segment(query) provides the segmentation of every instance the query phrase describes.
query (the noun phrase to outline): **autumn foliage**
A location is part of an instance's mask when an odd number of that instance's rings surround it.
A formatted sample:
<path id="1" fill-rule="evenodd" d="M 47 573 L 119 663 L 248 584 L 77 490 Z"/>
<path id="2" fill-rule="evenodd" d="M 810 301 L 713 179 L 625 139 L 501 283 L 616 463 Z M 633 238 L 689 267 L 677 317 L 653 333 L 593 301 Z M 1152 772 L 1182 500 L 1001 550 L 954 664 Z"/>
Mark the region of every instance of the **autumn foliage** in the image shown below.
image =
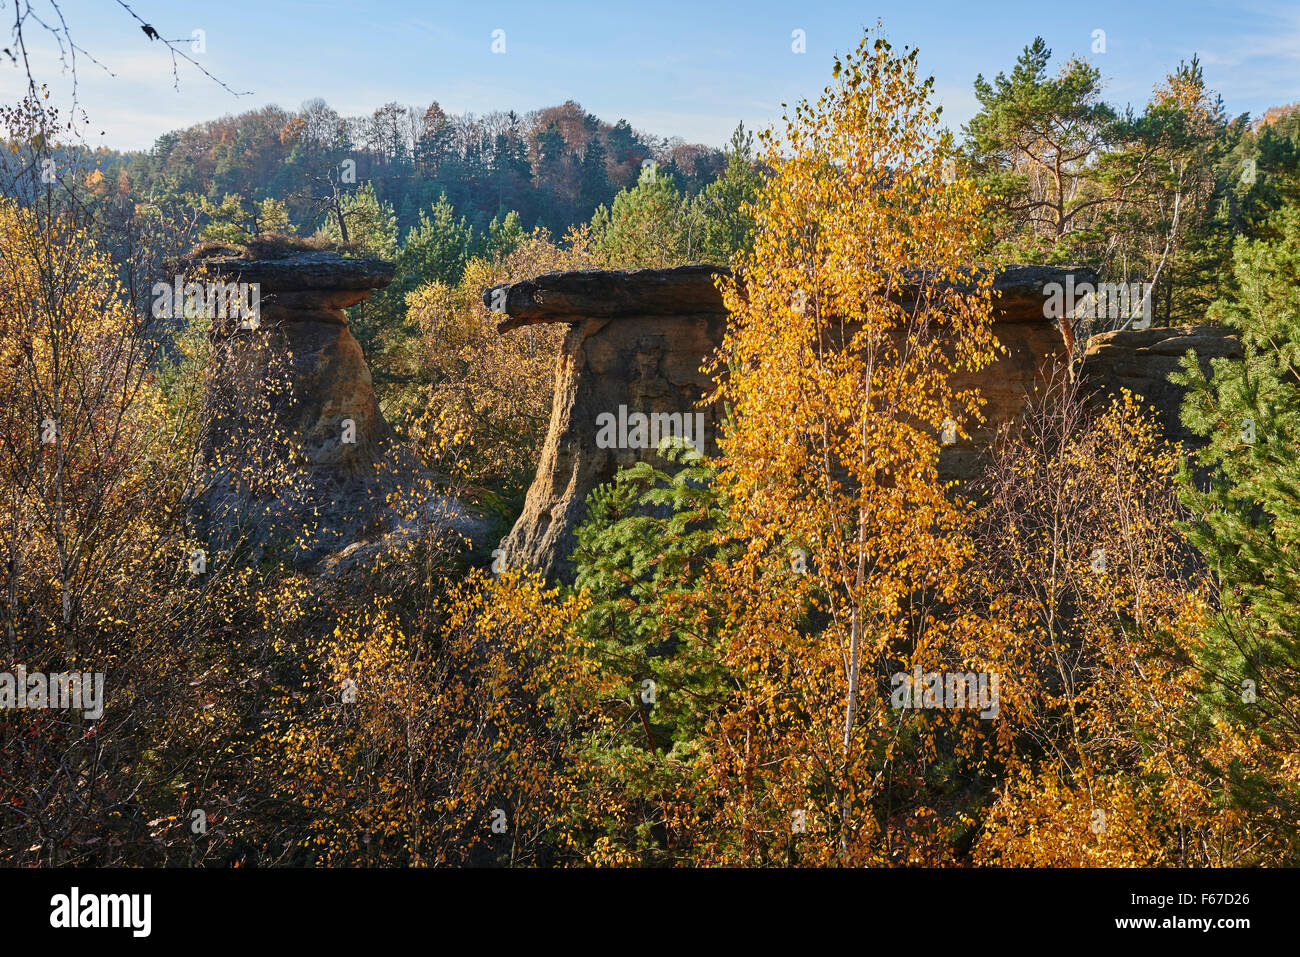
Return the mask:
<path id="1" fill-rule="evenodd" d="M 1049 369 L 1019 419 L 1004 427 L 970 483 L 940 478 L 945 446 L 983 422 L 977 375 L 997 357 L 988 191 L 962 174 L 914 48 L 896 49 L 875 31 L 835 63 L 831 84 L 761 138 L 763 183 L 738 144 L 731 194 L 757 196 L 713 225 L 744 235 L 720 288 L 730 317 L 723 347 L 707 360 L 724 416 L 713 459 L 679 448 L 625 470 L 589 498 L 569 586 L 508 569 L 430 517 L 435 507 L 473 506 L 502 524 L 519 504 L 547 429 L 562 327 L 541 324 L 501 337 L 482 290 L 552 270 L 608 266 L 613 246 L 660 263 L 641 203 L 684 211 L 662 183 L 616 205 L 601 234 L 513 233 L 448 276 L 402 289 L 404 335 L 390 335 L 384 408 L 422 473 L 391 506 L 403 521 L 308 569 L 274 547 L 204 539 L 190 508 L 219 464 L 251 483 L 294 483 L 295 462 L 272 453 L 292 437 L 257 428 L 248 445 L 197 461 L 217 358 L 203 323 L 159 329 L 142 309 L 129 269 L 75 203 L 0 201 L 0 669 L 104 671 L 109 695 L 102 719 L 78 710 L 0 710 L 0 859 L 17 865 L 408 866 L 1245 866 L 1295 864 L 1296 724 L 1284 689 L 1293 685 L 1294 487 L 1295 335 L 1269 339 L 1295 317 L 1292 243 L 1242 247 L 1241 296 L 1226 312 L 1248 337 L 1250 364 L 1216 370 L 1216 392 L 1190 362 L 1185 376 L 1199 390 L 1188 416 L 1214 443 L 1200 458 L 1170 442 L 1137 396 L 1093 394 L 1063 368 Z M 273 372 L 245 385 L 249 417 L 279 383 Z M 1263 447 L 1241 448 L 1235 419 L 1258 414 Z M 1166 97 L 1199 108 L 1202 92 L 1189 73 Z M 1262 682 L 1262 707 L 1237 691 Z"/>

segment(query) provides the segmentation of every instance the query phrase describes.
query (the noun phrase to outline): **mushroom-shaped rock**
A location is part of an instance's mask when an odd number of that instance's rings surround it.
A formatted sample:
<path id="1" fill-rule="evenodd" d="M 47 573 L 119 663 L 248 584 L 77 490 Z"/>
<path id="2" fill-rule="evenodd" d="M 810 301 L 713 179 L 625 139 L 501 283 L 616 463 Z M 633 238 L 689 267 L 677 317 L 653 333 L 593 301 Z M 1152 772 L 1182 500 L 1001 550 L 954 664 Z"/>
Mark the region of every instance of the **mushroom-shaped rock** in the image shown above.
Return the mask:
<path id="1" fill-rule="evenodd" d="M 198 491 L 191 511 L 200 527 L 219 547 L 241 540 L 256 547 L 275 545 L 301 566 L 398 523 L 389 496 L 412 483 L 419 470 L 414 458 L 400 446 L 379 409 L 368 367 L 343 311 L 393 279 L 393 264 L 377 260 L 348 259 L 331 252 L 301 250 L 263 259 L 220 249 L 197 253 L 179 263 L 178 286 L 209 292 L 219 285 L 255 304 L 251 314 L 208 306 L 215 363 L 205 394 L 206 425 L 198 464 Z"/>

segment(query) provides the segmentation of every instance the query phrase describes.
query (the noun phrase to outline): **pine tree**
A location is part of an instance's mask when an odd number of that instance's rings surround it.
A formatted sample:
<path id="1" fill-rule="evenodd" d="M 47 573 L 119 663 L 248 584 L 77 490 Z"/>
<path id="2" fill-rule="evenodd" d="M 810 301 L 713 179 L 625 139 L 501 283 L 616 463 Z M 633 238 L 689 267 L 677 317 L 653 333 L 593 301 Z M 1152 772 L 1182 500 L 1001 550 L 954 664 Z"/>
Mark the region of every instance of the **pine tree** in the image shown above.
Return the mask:
<path id="1" fill-rule="evenodd" d="M 393 206 L 377 197 L 373 184 L 368 182 L 342 196 L 339 213 L 346 225 L 349 243 L 359 255 L 393 261 L 397 255 L 397 222 Z M 401 302 L 397 291 L 390 286 L 367 300 L 349 308 L 350 325 L 354 334 L 367 354 L 374 356 L 379 352 L 383 331 L 398 323 L 401 312 Z M 328 217 L 321 230 L 336 243 L 342 244 L 342 231 L 336 218 Z M 381 362 L 376 362 L 372 372 L 379 381 L 386 377 Z"/>
<path id="2" fill-rule="evenodd" d="M 494 217 L 474 247 L 473 255 L 485 257 L 489 262 L 499 262 L 519 247 L 526 237 L 518 211 L 511 211 L 503 217 Z"/>
<path id="3" fill-rule="evenodd" d="M 605 692 L 599 705 L 602 719 L 578 749 L 589 771 L 588 782 L 622 806 L 614 818 L 625 822 L 624 828 L 605 826 L 610 838 L 644 863 L 667 862 L 684 853 L 699 833 L 693 822 L 708 811 L 709 795 L 695 784 L 706 725 L 728 698 L 731 682 L 717 650 L 725 603 L 712 569 L 735 555 L 736 545 L 725 538 L 725 504 L 718 496 L 714 468 L 685 448 L 665 447 L 666 471 L 644 461 L 618 473 L 614 482 L 596 488 L 588 498 L 589 519 L 578 529 L 577 587 L 591 603 L 583 621 L 584 648 Z"/>
<path id="4" fill-rule="evenodd" d="M 703 190 L 696 200 L 702 224 L 698 258 L 703 261 L 726 265 L 734 254 L 752 249 L 755 218 L 750 207 L 756 200 L 763 181 L 756 167 L 753 149 L 753 135 L 747 132 L 742 122 L 734 132 L 727 153 L 727 165 L 724 174 Z"/>
<path id="5" fill-rule="evenodd" d="M 425 282 L 439 280 L 451 285 L 458 283 L 464 271 L 473 238 L 473 231 L 462 216 L 457 222 L 454 209 L 444 193 L 429 211 L 421 210 L 418 223 L 407 235 L 405 244 L 398 256 L 398 270 L 404 288 L 412 288 Z"/>
<path id="6" fill-rule="evenodd" d="M 601 206 L 591 220 L 595 249 L 613 268 L 664 268 L 694 261 L 699 241 L 698 213 L 689 200 L 682 195 L 672 176 L 648 166 L 634 189 L 620 191 L 609 207 Z"/>
<path id="7" fill-rule="evenodd" d="M 355 190 L 344 195 L 341 204 L 341 214 L 346 223 L 349 243 L 358 249 L 360 254 L 390 260 L 396 256 L 397 238 L 396 216 L 390 203 L 379 200 L 373 185 L 368 182 L 361 185 Z M 342 234 L 336 220 L 331 217 L 324 220 L 323 231 L 337 243 L 342 243 Z"/>
<path id="8" fill-rule="evenodd" d="M 1294 705 L 1300 698 L 1300 207 L 1290 206 L 1275 217 L 1278 241 L 1239 239 L 1234 248 L 1235 297 L 1216 303 L 1212 315 L 1239 333 L 1245 355 L 1241 360 L 1215 359 L 1209 381 L 1190 353 L 1175 381 L 1190 388 L 1183 409 L 1183 422 L 1210 443 L 1198 456 L 1199 464 L 1210 469 L 1208 488 L 1199 491 L 1191 474 L 1184 474 L 1185 499 L 1199 517 L 1188 532 L 1220 584 L 1220 603 L 1199 662 L 1213 685 L 1208 707 L 1217 718 L 1256 729 L 1269 755 L 1293 757 L 1300 748 L 1300 715 Z M 1238 801 L 1250 807 L 1278 810 L 1294 835 L 1300 816 L 1300 775 L 1284 764 L 1252 769 L 1246 763 L 1235 771 Z"/>
<path id="9" fill-rule="evenodd" d="M 272 197 L 263 200 L 254 202 L 254 222 L 257 233 L 276 233 L 291 234 L 297 231 L 291 221 L 287 205 Z"/>
<path id="10" fill-rule="evenodd" d="M 253 235 L 252 218 L 244 208 L 242 197 L 236 193 L 226 194 L 221 204 L 212 203 L 205 198 L 201 200 L 201 212 L 207 216 L 209 221 L 200 234 L 201 240 L 208 242 L 241 245 Z"/>
<path id="11" fill-rule="evenodd" d="M 1077 233 L 1089 226 L 1089 212 L 1096 197 L 1097 158 L 1114 140 L 1118 119 L 1113 109 L 1100 100 L 1102 87 L 1100 71 L 1079 58 L 1070 59 L 1055 78 L 1048 74 L 1051 51 L 1040 36 L 1024 49 L 1009 77 L 1001 72 L 991 84 L 980 74 L 975 81 L 975 94 L 982 108 L 966 127 L 969 158 L 979 180 L 991 195 L 996 229 L 1008 252 L 1020 261 L 1066 260 L 1074 258 Z"/>

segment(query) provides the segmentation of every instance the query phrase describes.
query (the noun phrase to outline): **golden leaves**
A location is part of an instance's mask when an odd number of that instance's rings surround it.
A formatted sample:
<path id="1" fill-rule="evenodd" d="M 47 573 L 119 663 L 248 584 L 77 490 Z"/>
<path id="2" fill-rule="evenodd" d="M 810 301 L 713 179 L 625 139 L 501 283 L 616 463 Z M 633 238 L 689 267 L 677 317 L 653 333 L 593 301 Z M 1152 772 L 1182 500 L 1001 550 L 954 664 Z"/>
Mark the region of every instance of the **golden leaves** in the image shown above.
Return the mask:
<path id="1" fill-rule="evenodd" d="M 796 853 L 813 863 L 878 862 L 891 840 L 914 841 L 911 860 L 939 855 L 933 814 L 916 808 L 881 826 L 872 807 L 890 786 L 909 792 L 918 784 L 904 768 L 919 752 L 893 745 L 910 716 L 900 716 L 878 692 L 880 675 L 927 654 L 941 654 L 956 626 L 915 605 L 914 595 L 952 590 L 970 553 L 965 505 L 946 496 L 937 475 L 938 431 L 944 419 L 978 420 L 979 396 L 950 386 L 952 371 L 979 369 L 993 354 L 988 276 L 971 278 L 980 227 L 978 195 L 966 184 L 944 184 L 941 172 L 946 153 L 913 58 L 867 36 L 856 52 L 836 62 L 835 81 L 816 103 L 800 103 L 786 121 L 783 156 L 769 134 L 767 163 L 777 171 L 759 198 L 754 250 L 722 293 L 732 317 L 723 351 L 713 366 L 734 418 L 722 439 L 722 476 L 739 539 L 749 544 L 740 563 L 724 572 L 734 601 L 724 659 L 742 680 L 733 712 L 720 723 L 713 756 L 716 786 L 742 795 L 726 809 L 743 834 L 741 858 L 789 844 L 789 814 L 819 793 L 825 803 Z M 791 542 L 808 550 L 808 575 L 777 577 Z M 922 730 L 919 754 L 932 753 L 933 739 Z"/>

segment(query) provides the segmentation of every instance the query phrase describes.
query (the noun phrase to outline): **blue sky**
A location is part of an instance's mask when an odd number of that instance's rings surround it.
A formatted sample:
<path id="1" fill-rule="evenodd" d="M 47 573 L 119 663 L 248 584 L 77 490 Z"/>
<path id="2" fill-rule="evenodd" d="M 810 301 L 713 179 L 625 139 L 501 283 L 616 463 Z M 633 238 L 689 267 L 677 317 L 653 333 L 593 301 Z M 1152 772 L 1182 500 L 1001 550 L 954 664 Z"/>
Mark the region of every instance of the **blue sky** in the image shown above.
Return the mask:
<path id="1" fill-rule="evenodd" d="M 78 44 L 116 73 L 112 77 L 83 59 L 78 68 L 78 99 L 91 118 L 88 143 L 146 149 L 161 132 L 272 103 L 291 109 L 318 95 L 344 114 L 364 113 L 390 100 L 423 107 L 436 98 L 448 112 L 525 111 L 573 99 L 608 122 L 623 118 L 648 133 L 721 146 L 739 119 L 755 129 L 778 121 L 782 103 L 816 95 L 829 79 L 832 55 L 856 46 L 864 28 L 882 19 L 891 42 L 920 46 L 923 71 L 934 75 L 947 122 L 955 128 L 974 113 L 973 78 L 1006 70 L 1035 35 L 1043 35 L 1058 61 L 1073 53 L 1085 56 L 1102 70 L 1110 103 L 1141 107 L 1155 84 L 1182 59 L 1200 54 L 1209 86 L 1221 93 L 1231 115 L 1300 100 L 1300 3 L 1101 2 L 1086 4 L 913 0 L 882 2 L 614 2 L 420 3 L 379 0 L 253 0 L 128 0 L 133 10 L 170 39 L 205 32 L 206 51 L 195 57 L 235 89 L 252 93 L 237 99 L 182 62 L 179 91 L 174 88 L 170 58 L 114 0 L 64 0 L 60 6 Z M 67 103 L 71 89 L 49 37 L 31 31 L 35 65 L 50 82 L 53 101 Z M 0 99 L 11 101 L 21 94 L 21 77 L 8 63 L 0 68 Z M 493 30 L 505 30 L 506 53 L 491 52 Z M 1105 30 L 1106 53 L 1092 53 L 1094 30 Z M 806 35 L 806 54 L 791 52 L 794 30 Z"/>

